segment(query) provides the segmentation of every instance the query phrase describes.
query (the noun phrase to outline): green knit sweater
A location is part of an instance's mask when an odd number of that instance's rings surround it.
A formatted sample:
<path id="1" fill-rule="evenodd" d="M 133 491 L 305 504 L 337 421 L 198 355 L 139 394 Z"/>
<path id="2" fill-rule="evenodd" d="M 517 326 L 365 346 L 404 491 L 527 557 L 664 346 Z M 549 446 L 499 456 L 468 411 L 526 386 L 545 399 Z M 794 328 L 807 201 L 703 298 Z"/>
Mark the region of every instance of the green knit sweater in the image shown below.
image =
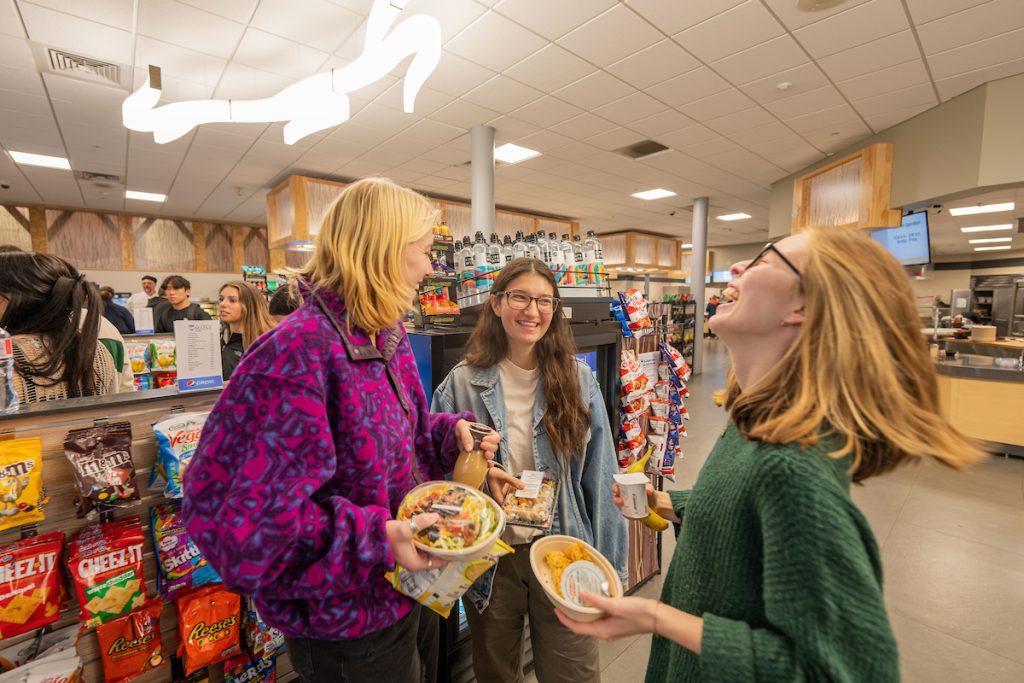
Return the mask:
<path id="1" fill-rule="evenodd" d="M 731 421 L 710 455 L 692 491 L 669 492 L 676 512 L 682 520 L 676 549 L 665 579 L 661 601 L 704 618 L 700 656 L 660 636 L 653 639 L 646 682 L 708 681 L 726 683 L 792 681 L 838 681 L 856 683 L 882 683 L 899 680 L 897 649 L 883 601 L 881 564 L 876 541 L 866 521 L 849 497 L 849 459 L 829 458 L 823 444 L 813 448 L 748 441 Z"/>

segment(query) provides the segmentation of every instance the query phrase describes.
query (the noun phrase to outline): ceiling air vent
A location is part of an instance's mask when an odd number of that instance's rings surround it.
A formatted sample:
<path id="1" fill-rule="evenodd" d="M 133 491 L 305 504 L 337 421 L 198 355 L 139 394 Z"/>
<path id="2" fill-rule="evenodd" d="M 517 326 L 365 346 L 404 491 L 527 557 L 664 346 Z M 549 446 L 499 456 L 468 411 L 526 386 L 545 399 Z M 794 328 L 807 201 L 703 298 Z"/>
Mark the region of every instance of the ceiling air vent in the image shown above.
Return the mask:
<path id="1" fill-rule="evenodd" d="M 669 148 L 653 140 L 647 139 L 613 151 L 619 154 L 623 155 L 635 160 L 647 158 L 670 150 Z"/>
<path id="2" fill-rule="evenodd" d="M 126 66 L 80 55 L 37 43 L 32 43 L 32 49 L 38 69 L 45 74 L 54 74 L 71 77 L 89 82 L 113 86 L 120 88 L 128 88 L 132 70 Z"/>
<path id="3" fill-rule="evenodd" d="M 85 182 L 91 183 L 93 186 L 106 189 L 125 185 L 124 178 L 116 175 L 84 171 L 75 171 L 75 177 Z"/>

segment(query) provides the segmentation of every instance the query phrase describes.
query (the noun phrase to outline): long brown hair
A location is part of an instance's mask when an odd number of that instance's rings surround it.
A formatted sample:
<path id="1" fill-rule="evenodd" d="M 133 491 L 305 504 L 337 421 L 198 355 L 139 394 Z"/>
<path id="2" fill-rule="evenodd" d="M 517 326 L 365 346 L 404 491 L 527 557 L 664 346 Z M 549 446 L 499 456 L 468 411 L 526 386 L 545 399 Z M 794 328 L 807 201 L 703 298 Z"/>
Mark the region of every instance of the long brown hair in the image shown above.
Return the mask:
<path id="1" fill-rule="evenodd" d="M 242 281 L 230 281 L 221 286 L 219 292 L 228 287 L 234 288 L 238 291 L 242 312 L 241 326 L 242 330 L 243 349 L 247 349 L 252 342 L 265 332 L 274 327 L 276 323 L 270 315 L 268 302 L 264 295 L 255 287 L 249 283 Z"/>
<path id="2" fill-rule="evenodd" d="M 543 421 L 549 440 L 555 454 L 565 462 L 582 456 L 591 419 L 587 405 L 582 398 L 575 356 L 576 348 L 560 306 L 554 311 L 549 329 L 536 345 L 534 352 L 538 363 L 546 409 Z M 486 368 L 494 366 L 508 355 L 508 341 L 501 319 L 495 314 L 490 302 L 483 309 L 467 345 L 466 362 L 473 367 Z M 553 296 L 560 297 L 556 281 L 550 269 L 541 261 L 529 258 L 518 258 L 506 264 L 493 284 L 493 293 L 504 292 L 513 280 L 525 274 L 534 273 L 544 278 L 552 288 Z"/>
<path id="3" fill-rule="evenodd" d="M 769 374 L 748 388 L 741 390 L 730 370 L 725 404 L 741 432 L 747 437 L 773 443 L 815 444 L 825 429 L 844 444 L 830 455 L 841 457 L 852 453 L 851 477 L 857 482 L 886 472 L 907 461 L 933 458 L 957 470 L 985 455 L 980 445 L 957 430 L 941 415 L 936 374 L 921 330 L 908 275 L 888 252 L 859 230 L 810 228 L 806 260 L 801 267 L 805 317 L 797 339 Z"/>

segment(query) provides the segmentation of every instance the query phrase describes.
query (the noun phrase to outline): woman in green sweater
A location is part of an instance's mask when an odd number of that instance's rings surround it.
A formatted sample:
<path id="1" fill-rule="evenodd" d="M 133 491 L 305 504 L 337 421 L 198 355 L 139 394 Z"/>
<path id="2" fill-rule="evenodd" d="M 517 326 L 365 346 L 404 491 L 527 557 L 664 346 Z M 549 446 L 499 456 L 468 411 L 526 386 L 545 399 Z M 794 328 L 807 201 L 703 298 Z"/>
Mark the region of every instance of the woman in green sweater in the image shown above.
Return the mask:
<path id="1" fill-rule="evenodd" d="M 678 541 L 660 599 L 586 597 L 608 615 L 592 623 L 575 623 L 559 612 L 559 618 L 574 632 L 609 639 L 654 632 L 646 681 L 839 681 L 880 683 L 899 680 L 897 649 L 883 601 L 881 555 L 867 521 L 850 499 L 848 486 L 912 461 L 934 459 L 957 470 L 982 456 L 982 450 L 940 417 L 935 375 L 919 325 L 908 277 L 895 259 L 863 233 L 844 229 L 814 229 L 769 245 L 750 262 L 733 266 L 732 303 L 721 304 L 711 324 L 728 348 L 732 368 L 725 400 L 731 418 L 691 491 L 648 492 L 650 506 L 678 524 Z"/>

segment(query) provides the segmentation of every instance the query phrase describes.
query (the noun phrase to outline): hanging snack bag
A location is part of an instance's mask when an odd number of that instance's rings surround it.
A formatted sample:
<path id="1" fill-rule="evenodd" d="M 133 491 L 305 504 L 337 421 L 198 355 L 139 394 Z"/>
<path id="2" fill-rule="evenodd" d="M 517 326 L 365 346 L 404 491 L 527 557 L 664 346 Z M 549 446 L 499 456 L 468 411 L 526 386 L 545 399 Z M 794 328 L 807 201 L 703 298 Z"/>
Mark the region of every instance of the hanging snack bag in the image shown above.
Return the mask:
<path id="1" fill-rule="evenodd" d="M 625 403 L 622 407 L 623 416 L 630 420 L 635 420 L 648 411 L 650 406 L 649 394 L 645 393 L 630 403 Z"/>
<path id="2" fill-rule="evenodd" d="M 619 292 L 618 295 L 629 321 L 629 327 L 634 336 L 642 336 L 653 329 L 653 324 L 648 314 L 647 303 L 642 293 L 635 289 L 631 289 L 624 292 Z"/>
<path id="3" fill-rule="evenodd" d="M 682 384 L 689 380 L 690 374 L 690 369 L 688 364 L 682 354 L 670 344 L 661 341 L 660 345 L 664 359 L 668 364 L 673 376 L 677 378 Z"/>
<path id="4" fill-rule="evenodd" d="M 655 398 L 651 400 L 651 409 L 653 417 L 662 418 L 668 418 L 671 407 L 671 402 L 666 398 Z"/>
<path id="5" fill-rule="evenodd" d="M 24 640 L 0 651 L 0 672 L 8 672 L 31 661 L 76 648 L 81 631 L 80 626 L 76 623 L 49 633 L 42 629 L 38 631 L 36 636 L 28 640 Z"/>
<path id="6" fill-rule="evenodd" d="M 42 446 L 40 438 L 22 438 L 0 441 L 0 530 L 44 520 L 44 515 L 41 509 L 42 497 Z"/>
<path id="7" fill-rule="evenodd" d="M 177 591 L 220 581 L 219 576 L 202 555 L 199 549 L 186 534 L 179 507 L 171 502 L 151 507 L 151 526 L 159 570 L 158 579 L 158 590 L 161 596 L 167 599 Z"/>
<path id="8" fill-rule="evenodd" d="M 0 639 L 5 639 L 57 621 L 59 617 L 62 597 L 62 581 L 60 563 L 64 535 L 61 531 L 21 540 L 0 549 Z"/>
<path id="9" fill-rule="evenodd" d="M 153 427 L 158 444 L 157 463 L 152 472 L 149 484 L 150 489 L 156 488 L 161 482 L 161 474 L 164 484 L 164 495 L 173 499 L 182 498 L 182 479 L 186 468 L 197 448 L 204 423 L 209 415 L 209 411 L 192 413 L 172 414 L 155 423 Z"/>
<path id="10" fill-rule="evenodd" d="M 47 656 L 34 659 L 22 666 L 7 673 L 0 675 L 0 683 L 76 683 L 81 681 L 82 662 L 75 649 L 71 648 Z"/>
<path id="11" fill-rule="evenodd" d="M 126 355 L 130 364 L 133 374 L 140 374 L 148 372 L 147 351 L 150 343 L 136 340 L 125 340 L 125 347 Z"/>
<path id="12" fill-rule="evenodd" d="M 224 589 L 222 585 L 211 585 L 186 594 L 177 599 L 178 623 L 181 642 L 178 651 L 178 656 L 184 656 L 186 672 L 189 674 L 210 664 L 226 660 L 239 654 L 241 628 L 240 617 L 241 597 Z"/>
<path id="13" fill-rule="evenodd" d="M 150 369 L 158 372 L 176 370 L 176 354 L 175 341 L 172 339 L 156 339 L 150 344 L 149 349 L 148 365 Z"/>
<path id="14" fill-rule="evenodd" d="M 140 499 L 136 482 L 136 472 L 131 452 L 132 435 L 130 422 L 126 421 L 73 430 L 67 434 L 64 444 L 65 453 L 72 467 L 79 491 L 76 501 L 79 516 L 84 516 L 100 505 L 127 507 L 137 505 Z"/>
<path id="15" fill-rule="evenodd" d="M 128 523 L 92 525 L 99 531 L 92 530 L 76 536 L 69 545 L 69 563 L 81 609 L 80 619 L 88 626 L 99 625 L 142 606 L 146 600 L 143 566 L 143 534 L 137 518 Z"/>
<path id="16" fill-rule="evenodd" d="M 667 417 L 650 416 L 648 419 L 648 425 L 649 433 L 653 435 L 664 435 L 668 432 L 670 423 Z"/>
<path id="17" fill-rule="evenodd" d="M 244 653 L 224 663 L 225 683 L 273 683 L 277 682 L 275 659 L 269 659 L 251 658 L 248 654 Z"/>
<path id="18" fill-rule="evenodd" d="M 283 634 L 277 629 L 266 624 L 260 616 L 254 602 L 250 596 L 243 596 L 243 604 L 245 611 L 244 627 L 245 641 L 249 652 L 254 657 L 268 659 L 284 654 L 286 648 Z"/>
<path id="19" fill-rule="evenodd" d="M 158 600 L 150 600 L 141 608 L 107 623 L 98 626 L 96 630 L 103 667 L 105 683 L 124 683 L 164 663 L 160 629 L 160 615 L 164 604 Z"/>
<path id="20" fill-rule="evenodd" d="M 623 337 L 628 338 L 634 337 L 629 325 L 629 321 L 621 301 L 612 301 L 611 305 L 611 311 L 616 320 L 620 323 Z"/>

